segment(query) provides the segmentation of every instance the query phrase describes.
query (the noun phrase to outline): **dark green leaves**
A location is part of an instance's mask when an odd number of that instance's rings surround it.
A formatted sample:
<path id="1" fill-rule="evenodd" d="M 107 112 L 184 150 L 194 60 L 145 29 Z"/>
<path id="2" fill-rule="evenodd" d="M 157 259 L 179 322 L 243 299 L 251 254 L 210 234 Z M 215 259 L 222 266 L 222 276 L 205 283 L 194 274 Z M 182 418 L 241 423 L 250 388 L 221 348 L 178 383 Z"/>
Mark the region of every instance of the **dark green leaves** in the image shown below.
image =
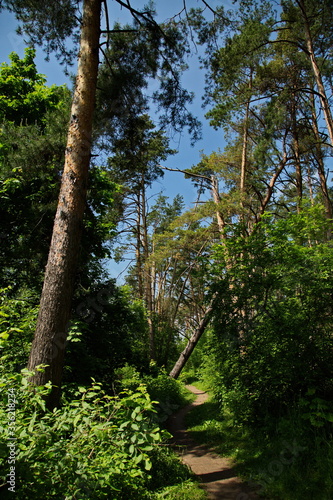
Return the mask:
<path id="1" fill-rule="evenodd" d="M 82 1 L 76 0 L 65 0 L 46 2 L 41 2 L 38 0 L 5 0 L 1 3 L 0 8 L 6 7 L 16 15 L 18 21 L 22 23 L 19 27 L 18 31 L 28 37 L 29 43 L 33 46 L 38 45 L 44 47 L 48 56 L 51 52 L 55 52 L 60 61 L 66 65 L 71 64 L 76 53 L 76 47 L 68 47 L 66 42 L 71 38 L 77 43 L 80 24 L 80 20 L 79 7 Z"/>

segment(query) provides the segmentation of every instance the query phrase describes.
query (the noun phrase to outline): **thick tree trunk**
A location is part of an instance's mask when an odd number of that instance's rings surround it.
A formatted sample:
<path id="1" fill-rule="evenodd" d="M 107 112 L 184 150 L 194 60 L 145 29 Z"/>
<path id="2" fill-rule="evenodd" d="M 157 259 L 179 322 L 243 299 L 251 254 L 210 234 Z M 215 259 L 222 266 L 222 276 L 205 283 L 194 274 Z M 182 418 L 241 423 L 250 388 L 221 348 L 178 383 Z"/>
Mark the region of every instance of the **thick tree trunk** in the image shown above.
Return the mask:
<path id="1" fill-rule="evenodd" d="M 214 307 L 215 297 L 210 303 L 205 312 L 198 326 L 193 334 L 190 339 L 186 347 L 180 355 L 178 359 L 173 368 L 169 374 L 170 377 L 176 379 L 178 378 L 187 361 L 192 353 L 199 340 L 209 324 Z"/>
<path id="2" fill-rule="evenodd" d="M 33 384 L 40 385 L 50 381 L 55 386 L 47 402 L 49 408 L 53 408 L 59 404 L 61 380 L 62 378 L 67 330 L 70 314 L 74 283 L 79 253 L 84 211 L 85 211 L 88 174 L 91 150 L 91 137 L 97 78 L 100 28 L 101 0 L 84 0 L 80 47 L 76 85 L 71 111 L 71 119 L 68 135 L 63 176 L 44 281 L 35 335 L 33 341 L 27 369 L 33 370 L 40 364 L 48 365 L 44 372 L 37 372 L 31 379 Z"/>

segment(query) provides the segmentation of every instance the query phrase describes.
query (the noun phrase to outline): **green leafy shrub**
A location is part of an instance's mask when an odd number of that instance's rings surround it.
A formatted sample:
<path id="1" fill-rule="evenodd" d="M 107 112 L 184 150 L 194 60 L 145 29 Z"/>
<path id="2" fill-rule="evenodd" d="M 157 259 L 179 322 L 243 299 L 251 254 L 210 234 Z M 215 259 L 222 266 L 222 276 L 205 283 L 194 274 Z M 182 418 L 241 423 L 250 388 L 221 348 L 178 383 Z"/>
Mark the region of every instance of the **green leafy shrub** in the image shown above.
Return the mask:
<path id="1" fill-rule="evenodd" d="M 144 377 L 144 382 L 147 386 L 147 389 L 152 399 L 158 402 L 158 413 L 159 421 L 161 422 L 165 421 L 168 417 L 178 409 L 183 406 L 188 402 L 188 393 L 182 384 L 176 380 L 171 378 L 166 373 L 160 373 L 157 377 L 149 376 Z"/>
<path id="2" fill-rule="evenodd" d="M 113 279 L 100 285 L 91 286 L 88 295 L 81 294 L 76 299 L 75 309 L 73 319 L 78 325 L 82 334 L 77 342 L 69 342 L 66 355 L 66 366 L 64 376 L 65 383 L 85 385 L 89 385 L 91 376 L 102 382 L 105 389 L 111 391 L 116 378 L 126 379 L 127 375 L 114 375 L 126 362 L 143 370 L 149 366 L 149 362 L 145 343 L 146 339 L 144 313 L 142 306 L 130 298 L 128 289 L 124 287 L 118 287 Z"/>
<path id="3" fill-rule="evenodd" d="M 157 500 L 203 500 L 207 499 L 207 495 L 205 491 L 198 486 L 198 484 L 190 480 L 188 480 L 180 485 L 177 485 L 166 488 L 156 496 Z"/>
<path id="4" fill-rule="evenodd" d="M 27 363 L 31 342 L 33 335 L 38 311 L 38 307 L 35 305 L 36 299 L 30 297 L 14 298 L 8 297 L 11 291 L 9 287 L 6 289 L 0 289 L 0 354 L 1 366 L 8 372 L 18 371 L 24 367 Z"/>
<path id="5" fill-rule="evenodd" d="M 221 307 L 215 311 L 214 340 L 211 344 L 211 353 L 214 357 L 216 378 L 215 386 L 217 396 L 224 407 L 230 410 L 238 421 L 251 421 L 260 425 L 267 419 L 288 413 L 290 407 L 300 401 L 312 387 L 321 405 L 327 405 L 333 395 L 332 374 L 333 352 L 331 307 L 333 282 L 333 256 L 331 243 L 320 243 L 324 224 L 317 210 L 310 209 L 300 214 L 294 214 L 285 220 L 275 221 L 269 215 L 259 224 L 248 238 L 234 236 L 228 243 L 229 255 L 233 256 L 233 264 L 219 281 Z M 328 405 L 324 411 L 326 420 L 331 411 Z M 224 251 L 222 247 L 216 255 L 223 259 Z"/>
<path id="6" fill-rule="evenodd" d="M 6 484 L 8 471 L 8 455 L 9 429 L 6 409 L 9 389 L 15 394 L 15 432 L 17 452 L 16 463 L 16 495 L 19 500 L 28 499 L 95 499 L 110 498 L 117 500 L 132 498 L 141 499 L 151 498 L 148 488 L 152 466 L 152 455 L 157 456 L 155 450 L 168 435 L 165 431 L 161 431 L 152 418 L 155 412 L 154 405 L 147 393 L 145 386 L 140 385 L 135 392 L 126 390 L 117 397 L 111 397 L 104 393 L 101 384 L 94 382 L 90 388 L 79 387 L 74 400 L 65 403 L 63 407 L 52 412 L 46 411 L 43 398 L 50 388 L 46 386 L 33 391 L 28 382 L 29 372 L 24 371 L 22 375 L 3 376 L 0 383 L 2 405 L 0 412 L 1 439 L 0 450 L 0 469 L 3 498 L 11 498 Z"/>
<path id="7" fill-rule="evenodd" d="M 142 382 L 142 378 L 139 372 L 135 367 L 130 365 L 127 363 L 122 367 L 118 368 L 115 373 L 117 386 L 121 389 L 126 389 L 135 390 Z"/>
<path id="8" fill-rule="evenodd" d="M 157 413 L 156 417 L 159 422 L 164 422 L 170 415 L 189 402 L 191 396 L 180 381 L 170 378 L 166 373 L 161 372 L 155 376 L 149 375 L 141 376 L 139 372 L 133 367 L 128 364 L 116 371 L 118 383 L 121 388 L 135 390 L 142 381 L 146 386 L 151 399 L 157 402 Z"/>
<path id="9" fill-rule="evenodd" d="M 165 487 L 177 485 L 189 479 L 192 475 L 188 467 L 181 462 L 180 458 L 176 455 L 172 449 L 166 446 L 156 446 L 151 452 L 150 456 L 152 463 L 152 468 L 150 472 L 149 488 L 154 491 L 164 489 Z"/>

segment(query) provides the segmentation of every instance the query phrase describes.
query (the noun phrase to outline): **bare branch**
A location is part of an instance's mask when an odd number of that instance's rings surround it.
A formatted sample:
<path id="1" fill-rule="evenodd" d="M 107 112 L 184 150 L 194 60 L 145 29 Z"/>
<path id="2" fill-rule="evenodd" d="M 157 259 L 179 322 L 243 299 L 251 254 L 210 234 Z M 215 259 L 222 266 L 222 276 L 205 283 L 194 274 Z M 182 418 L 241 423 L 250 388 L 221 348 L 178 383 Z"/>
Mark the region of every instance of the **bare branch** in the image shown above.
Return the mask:
<path id="1" fill-rule="evenodd" d="M 105 13 L 107 33 L 109 35 L 110 31 L 109 16 L 108 11 L 107 0 L 103 0 Z M 109 37 L 108 35 L 107 37 L 107 41 L 106 43 L 108 49 L 109 47 Z M 103 31 L 100 33 L 104 33 Z"/>
<path id="2" fill-rule="evenodd" d="M 205 4 L 204 5 L 214 14 L 215 17 L 217 14 L 217 12 L 204 0 L 201 1 Z"/>
<path id="3" fill-rule="evenodd" d="M 190 172 L 179 169 L 175 169 L 159 165 L 159 167 L 166 170 L 171 171 L 179 172 L 189 176 L 200 178 L 209 181 L 211 184 L 211 179 L 210 177 L 199 174 L 195 174 Z"/>

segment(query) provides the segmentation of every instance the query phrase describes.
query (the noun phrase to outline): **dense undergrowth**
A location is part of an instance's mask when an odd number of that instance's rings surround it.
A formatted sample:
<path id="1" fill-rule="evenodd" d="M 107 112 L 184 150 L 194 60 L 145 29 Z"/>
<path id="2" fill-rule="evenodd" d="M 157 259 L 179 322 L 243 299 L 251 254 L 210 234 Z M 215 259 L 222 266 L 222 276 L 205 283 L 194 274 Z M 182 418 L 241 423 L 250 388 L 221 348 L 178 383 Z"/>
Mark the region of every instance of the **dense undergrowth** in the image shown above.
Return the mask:
<path id="1" fill-rule="evenodd" d="M 64 398 L 62 406 L 52 412 L 45 409 L 44 397 L 51 388 L 47 386 L 40 387 L 37 392 L 32 390 L 28 382 L 29 372 L 23 371 L 20 375 L 12 374 L 1 377 L 0 386 L 2 403 L 0 413 L 1 436 L 0 451 L 1 496 L 5 499 L 13 495 L 20 500 L 29 499 L 101 499 L 122 500 L 135 499 L 144 500 L 169 498 L 200 499 L 204 497 L 188 470 L 166 444 L 170 435 L 162 427 L 162 422 L 171 409 L 185 402 L 184 392 L 180 384 L 163 376 L 153 377 L 144 384 L 133 371 L 131 380 L 123 377 L 116 395 L 106 394 L 100 383 L 93 381 L 91 387 L 78 387 L 76 392 L 69 399 Z M 149 392 L 159 395 L 159 400 L 155 402 Z M 10 490 L 12 477 L 15 490 Z M 124 386 L 133 385 L 132 390 Z"/>
<path id="2" fill-rule="evenodd" d="M 220 454 L 232 456 L 239 465 L 240 473 L 259 484 L 264 497 L 276 500 L 329 500 L 333 498 L 333 370 L 332 316 L 333 262 L 332 242 L 323 237 L 327 227 L 318 207 L 311 207 L 298 214 L 290 214 L 283 220 L 266 215 L 246 239 L 239 228 L 227 243 L 217 248 L 213 271 L 218 274 L 219 307 L 215 309 L 213 321 L 201 347 L 201 356 L 189 361 L 187 378 L 197 376 L 211 389 L 213 399 L 190 414 L 191 426 L 196 438 L 205 440 L 217 447 Z M 230 266 L 230 254 L 234 258 Z"/>
<path id="3" fill-rule="evenodd" d="M 213 396 L 206 403 L 193 409 L 187 416 L 186 423 L 195 440 L 213 447 L 221 455 L 230 457 L 235 461 L 237 473 L 246 480 L 252 482 L 258 486 L 260 496 L 266 499 L 275 500 L 331 500 L 333 496 L 333 450 L 331 429 L 327 427 L 310 425 L 300 410 L 292 407 L 288 414 L 283 418 L 272 419 L 270 423 L 260 427 L 235 421 L 234 416 L 226 410 L 223 411 Z M 201 381 L 196 381 L 192 379 L 196 386 L 213 393 L 212 386 Z"/>

